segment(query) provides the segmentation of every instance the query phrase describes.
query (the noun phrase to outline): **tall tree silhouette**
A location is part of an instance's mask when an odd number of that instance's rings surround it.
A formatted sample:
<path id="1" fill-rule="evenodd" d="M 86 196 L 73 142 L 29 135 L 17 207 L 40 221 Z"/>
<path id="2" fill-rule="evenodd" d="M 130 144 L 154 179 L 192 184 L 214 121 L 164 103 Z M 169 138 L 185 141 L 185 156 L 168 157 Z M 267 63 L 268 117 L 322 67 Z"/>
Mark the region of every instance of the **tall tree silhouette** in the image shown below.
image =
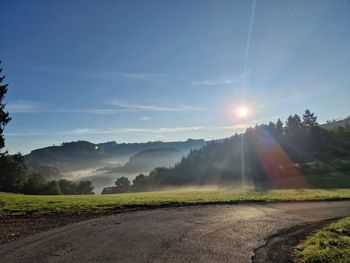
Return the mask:
<path id="1" fill-rule="evenodd" d="M 279 137 L 283 132 L 284 127 L 283 126 L 283 121 L 282 123 L 281 119 L 278 119 L 276 123 L 276 130 Z"/>
<path id="2" fill-rule="evenodd" d="M 0 150 L 5 147 L 5 143 L 4 134 L 3 136 L 4 129 L 7 124 L 11 119 L 8 112 L 6 112 L 5 108 L 6 104 L 3 101 L 5 96 L 7 92 L 7 88 L 8 84 L 2 84 L 3 80 L 4 80 L 5 76 L 1 74 L 1 73 L 3 69 L 1 67 L 0 69 Z M 0 63 L 1 65 L 1 60 Z"/>
<path id="3" fill-rule="evenodd" d="M 286 122 L 286 126 L 285 128 L 287 133 L 294 133 L 298 131 L 302 128 L 302 121 L 299 115 L 295 114 L 294 116 L 290 115 L 287 120 Z"/>
<path id="4" fill-rule="evenodd" d="M 303 115 L 303 121 L 302 123 L 303 127 L 308 128 L 310 128 L 318 126 L 317 119 L 317 115 L 316 117 L 314 113 L 311 113 L 311 111 L 307 109 Z"/>

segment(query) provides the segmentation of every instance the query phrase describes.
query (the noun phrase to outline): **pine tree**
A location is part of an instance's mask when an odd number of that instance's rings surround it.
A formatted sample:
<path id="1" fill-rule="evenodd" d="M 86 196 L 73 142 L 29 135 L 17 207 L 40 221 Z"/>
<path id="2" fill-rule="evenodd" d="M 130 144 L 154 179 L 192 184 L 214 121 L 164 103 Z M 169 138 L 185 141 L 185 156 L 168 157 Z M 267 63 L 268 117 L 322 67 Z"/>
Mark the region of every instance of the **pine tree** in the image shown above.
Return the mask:
<path id="1" fill-rule="evenodd" d="M 318 126 L 317 119 L 317 115 L 316 117 L 314 113 L 311 113 L 311 111 L 307 109 L 303 115 L 303 121 L 302 123 L 303 127 L 308 128 L 316 127 Z"/>
<path id="2" fill-rule="evenodd" d="M 301 119 L 299 115 L 295 114 L 294 116 L 290 115 L 287 120 L 286 125 L 286 131 L 289 132 L 295 132 L 301 129 L 302 127 L 302 123 Z"/>
<path id="3" fill-rule="evenodd" d="M 3 101 L 5 96 L 7 92 L 7 88 L 8 84 L 2 84 L 3 80 L 4 80 L 5 76 L 1 76 L 2 68 L 0 68 L 0 151 L 5 145 L 5 141 L 3 133 L 5 127 L 11 119 L 8 112 L 6 112 L 5 107 L 6 106 Z M 0 63 L 1 65 L 1 60 Z"/>

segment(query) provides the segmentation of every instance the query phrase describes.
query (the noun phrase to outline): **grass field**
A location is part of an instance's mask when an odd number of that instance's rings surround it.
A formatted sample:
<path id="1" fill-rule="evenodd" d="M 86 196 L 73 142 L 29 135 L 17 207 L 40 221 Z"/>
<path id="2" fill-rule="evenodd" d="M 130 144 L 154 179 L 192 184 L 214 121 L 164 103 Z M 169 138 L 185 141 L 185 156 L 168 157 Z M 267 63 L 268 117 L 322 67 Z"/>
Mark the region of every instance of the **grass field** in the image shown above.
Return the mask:
<path id="1" fill-rule="evenodd" d="M 275 201 L 300 201 L 325 200 L 350 199 L 350 189 L 333 189 L 321 190 L 317 189 L 293 190 L 273 190 L 263 191 L 241 190 L 230 189 L 210 190 L 202 190 L 192 190 L 170 191 L 151 192 L 108 195 L 86 195 L 36 196 L 4 193 L 0 193 L 0 216 L 16 216 L 62 214 L 103 213 L 107 213 L 116 210 L 153 207 L 199 204 L 218 203 L 235 203 L 252 202 Z"/>
<path id="2" fill-rule="evenodd" d="M 339 263 L 350 263 L 350 217 L 347 217 L 329 225 L 321 229 L 311 236 L 297 247 L 298 252 L 296 252 L 296 256 L 304 262 L 309 263 L 326 263 L 330 262 Z"/>

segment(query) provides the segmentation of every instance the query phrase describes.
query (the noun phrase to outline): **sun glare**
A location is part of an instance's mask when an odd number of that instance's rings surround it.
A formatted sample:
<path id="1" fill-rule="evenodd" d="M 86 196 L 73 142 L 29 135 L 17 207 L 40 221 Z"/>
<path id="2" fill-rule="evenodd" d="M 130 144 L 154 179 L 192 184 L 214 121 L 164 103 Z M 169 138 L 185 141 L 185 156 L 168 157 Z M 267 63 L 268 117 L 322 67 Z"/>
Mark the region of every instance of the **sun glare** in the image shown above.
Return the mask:
<path id="1" fill-rule="evenodd" d="M 244 106 L 241 106 L 237 108 L 236 111 L 237 116 L 241 118 L 247 117 L 249 113 L 249 111 L 248 107 Z"/>

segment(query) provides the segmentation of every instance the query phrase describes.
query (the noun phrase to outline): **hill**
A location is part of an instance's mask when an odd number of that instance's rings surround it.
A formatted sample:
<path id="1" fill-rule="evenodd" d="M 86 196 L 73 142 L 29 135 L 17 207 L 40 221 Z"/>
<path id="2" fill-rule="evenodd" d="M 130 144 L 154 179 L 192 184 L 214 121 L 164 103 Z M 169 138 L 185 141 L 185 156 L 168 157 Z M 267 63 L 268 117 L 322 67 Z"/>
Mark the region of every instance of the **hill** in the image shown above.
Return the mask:
<path id="1" fill-rule="evenodd" d="M 157 148 L 155 149 L 148 149 L 135 154 L 122 166 L 117 167 L 108 169 L 109 168 L 103 168 L 109 173 L 113 172 L 126 173 L 135 173 L 148 172 L 157 167 L 167 167 L 175 165 L 175 163 L 180 161 L 184 154 L 183 152 L 175 148 Z"/>
<path id="2" fill-rule="evenodd" d="M 185 155 L 194 149 L 198 149 L 207 143 L 203 140 L 188 139 L 187 141 L 169 142 L 164 142 L 160 141 L 143 143 L 123 143 L 109 142 L 96 144 L 86 141 L 80 141 L 64 143 L 59 146 L 52 146 L 35 150 L 25 156 L 26 161 L 33 167 L 40 169 L 44 176 L 51 177 L 54 173 L 57 177 L 57 173 L 67 173 L 87 169 L 96 169 L 111 165 L 122 165 L 132 156 L 140 152 L 155 149 L 173 149 L 182 153 L 177 156 Z"/>
<path id="3" fill-rule="evenodd" d="M 344 119 L 337 120 L 327 121 L 327 123 L 321 125 L 322 128 L 328 129 L 332 129 L 340 127 L 344 127 L 348 125 L 350 125 L 350 116 Z"/>

